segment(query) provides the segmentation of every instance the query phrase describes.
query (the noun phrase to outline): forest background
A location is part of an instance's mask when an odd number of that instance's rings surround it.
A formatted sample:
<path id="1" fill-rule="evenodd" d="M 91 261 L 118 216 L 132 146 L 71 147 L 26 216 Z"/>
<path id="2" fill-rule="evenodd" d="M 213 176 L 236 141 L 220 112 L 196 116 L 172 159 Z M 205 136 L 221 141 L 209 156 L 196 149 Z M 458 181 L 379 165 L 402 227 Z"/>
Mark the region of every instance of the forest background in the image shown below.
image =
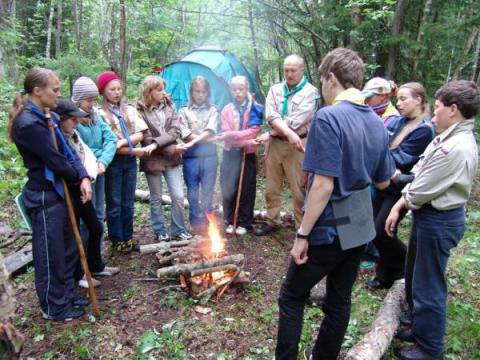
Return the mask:
<path id="1" fill-rule="evenodd" d="M 5 131 L 9 108 L 14 95 L 21 89 L 24 73 L 33 66 L 43 66 L 57 71 L 62 80 L 62 96 L 69 96 L 73 81 L 82 74 L 94 78 L 102 71 L 113 69 L 125 79 L 129 102 L 136 101 L 140 81 L 159 67 L 180 59 L 194 47 L 209 45 L 220 46 L 232 52 L 255 73 L 262 92 L 282 78 L 282 61 L 287 54 L 298 53 L 306 59 L 307 76 L 318 87 L 317 68 L 326 52 L 336 47 L 349 47 L 359 52 L 366 63 L 367 78 L 376 75 L 389 77 L 399 84 L 413 80 L 422 81 L 431 97 L 439 86 L 452 79 L 468 79 L 480 83 L 480 1 L 476 0 L 235 0 L 164 0 L 0 0 L 0 233 L 5 223 L 16 231 L 23 226 L 13 203 L 13 197 L 20 192 L 25 180 L 25 169 L 14 145 L 6 140 Z M 216 314 L 206 320 L 195 315 L 192 301 L 177 293 L 158 295 L 155 283 L 137 284 L 131 278 L 152 276 L 151 259 L 132 256 L 120 264 L 124 270 L 119 281 L 107 283 L 101 291 L 110 296 L 103 304 L 101 322 L 90 319 L 65 328 L 53 326 L 39 319 L 33 287 L 32 268 L 14 279 L 17 295 L 22 298 L 15 323 L 29 338 L 24 354 L 27 358 L 159 358 L 184 359 L 193 357 L 222 359 L 233 358 L 256 359 L 268 356 L 273 352 L 277 313 L 276 298 L 287 260 L 292 231 L 286 229 L 276 237 L 259 242 L 251 236 L 233 245 L 245 253 L 256 278 L 245 292 L 213 307 Z M 480 359 L 479 341 L 480 337 L 480 244 L 478 240 L 480 231 L 479 193 L 477 188 L 470 203 L 468 232 L 450 260 L 448 279 L 450 294 L 446 352 L 449 360 Z M 373 295 L 362 285 L 371 274 L 362 272 L 354 290 L 354 306 L 344 346 L 345 351 L 358 341 L 370 325 L 383 299 L 383 293 Z M 316 332 L 322 315 L 319 307 L 307 307 L 301 349 L 307 346 Z M 149 241 L 148 205 L 136 203 L 136 233 Z M 0 247 L 5 255 L 19 244 L 2 248 L 7 239 L 0 234 Z M 263 199 L 263 180 L 259 176 L 258 199 Z M 408 221 L 402 233 L 404 239 L 408 238 Z M 384 359 L 393 359 L 391 348 Z"/>

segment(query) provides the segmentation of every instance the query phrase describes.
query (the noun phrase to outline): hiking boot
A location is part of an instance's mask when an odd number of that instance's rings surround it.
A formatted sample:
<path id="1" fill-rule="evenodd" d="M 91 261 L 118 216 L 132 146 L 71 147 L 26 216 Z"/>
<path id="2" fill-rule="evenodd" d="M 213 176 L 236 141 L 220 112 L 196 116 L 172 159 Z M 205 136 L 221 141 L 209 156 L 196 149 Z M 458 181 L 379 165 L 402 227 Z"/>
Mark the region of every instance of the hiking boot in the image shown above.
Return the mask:
<path id="1" fill-rule="evenodd" d="M 400 314 L 399 319 L 400 323 L 403 325 L 411 326 L 413 322 L 412 316 L 410 311 L 408 310 L 406 311 L 404 311 Z"/>
<path id="2" fill-rule="evenodd" d="M 424 350 L 417 344 L 405 347 L 398 347 L 394 349 L 394 353 L 397 358 L 401 360 L 439 360 L 443 359 L 443 354 L 436 355 L 432 355 L 428 353 Z"/>
<path id="3" fill-rule="evenodd" d="M 400 330 L 399 330 L 395 336 L 398 339 L 402 341 L 411 342 L 415 342 L 415 338 L 413 334 L 412 329 L 411 327 L 407 327 Z"/>
<path id="4" fill-rule="evenodd" d="M 99 272 L 94 272 L 93 274 L 96 276 L 112 276 L 117 274 L 120 272 L 120 268 L 118 267 L 111 267 L 105 266 L 103 270 Z"/>
<path id="5" fill-rule="evenodd" d="M 85 274 L 82 279 L 78 282 L 78 285 L 83 288 L 88 289 L 89 287 Z M 101 282 L 92 277 L 91 280 L 92 278 L 93 287 L 95 288 L 100 286 L 101 284 Z"/>
<path id="6" fill-rule="evenodd" d="M 377 278 L 376 278 L 369 280 L 367 283 L 367 287 L 374 290 L 383 289 L 389 289 L 392 285 L 392 283 L 388 283 L 388 284 L 383 282 Z"/>
<path id="7" fill-rule="evenodd" d="M 265 223 L 266 224 L 263 224 L 254 230 L 254 234 L 257 236 L 264 236 L 271 233 L 271 232 L 275 231 L 277 227 L 273 225 Z"/>

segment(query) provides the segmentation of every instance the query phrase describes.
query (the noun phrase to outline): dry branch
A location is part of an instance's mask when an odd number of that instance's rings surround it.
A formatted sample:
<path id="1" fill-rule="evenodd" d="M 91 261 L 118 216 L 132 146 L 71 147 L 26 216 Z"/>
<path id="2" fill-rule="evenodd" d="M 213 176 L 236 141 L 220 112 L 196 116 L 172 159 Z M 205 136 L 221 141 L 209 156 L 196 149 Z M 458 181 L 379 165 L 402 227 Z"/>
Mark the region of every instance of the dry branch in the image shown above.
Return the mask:
<path id="1" fill-rule="evenodd" d="M 244 255 L 240 254 L 235 255 L 227 256 L 216 259 L 198 262 L 190 264 L 179 264 L 157 270 L 157 277 L 160 278 L 167 276 L 177 276 L 184 273 L 189 273 L 192 271 L 207 268 L 230 264 L 240 264 L 244 262 Z"/>
<path id="2" fill-rule="evenodd" d="M 165 250 L 175 248 L 183 247 L 196 244 L 196 240 L 183 240 L 181 241 L 177 241 L 167 242 L 165 241 L 157 243 L 152 244 L 142 245 L 140 247 L 140 254 L 145 255 L 143 254 L 148 254 L 158 252 L 162 250 Z"/>
<path id="3" fill-rule="evenodd" d="M 364 338 L 349 350 L 345 358 L 347 360 L 376 360 L 380 359 L 387 349 L 392 340 L 399 323 L 399 317 L 401 310 L 401 305 L 404 301 L 405 297 L 404 289 L 405 285 L 403 279 L 395 282 L 387 294 L 374 322 L 371 327 L 369 332 L 363 337 Z"/>

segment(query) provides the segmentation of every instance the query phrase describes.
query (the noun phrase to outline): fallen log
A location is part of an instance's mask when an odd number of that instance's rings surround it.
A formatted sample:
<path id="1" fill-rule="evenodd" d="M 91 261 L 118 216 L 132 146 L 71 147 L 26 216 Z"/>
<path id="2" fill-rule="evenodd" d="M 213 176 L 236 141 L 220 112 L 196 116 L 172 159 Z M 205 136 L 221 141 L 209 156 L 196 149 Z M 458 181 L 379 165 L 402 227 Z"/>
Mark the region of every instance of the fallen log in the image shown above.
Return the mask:
<path id="1" fill-rule="evenodd" d="M 155 253 L 160 251 L 163 250 L 193 245 L 196 243 L 196 239 L 192 239 L 194 240 L 170 241 L 172 242 L 163 241 L 158 243 L 142 245 L 138 248 L 140 248 L 140 254 L 144 255 L 145 254 Z"/>
<path id="2" fill-rule="evenodd" d="M 405 293 L 404 291 L 405 285 L 403 280 L 397 280 L 388 292 L 373 324 L 361 341 L 360 341 L 347 352 L 345 360 L 380 360 L 389 346 L 399 325 L 399 317 L 401 310 L 401 305 L 405 299 Z"/>
<path id="3" fill-rule="evenodd" d="M 135 200 L 143 202 L 149 202 L 150 196 L 149 191 L 137 189 L 135 192 Z M 288 213 L 284 211 L 280 211 L 280 220 L 284 222 L 294 222 L 294 218 L 293 213 Z M 267 220 L 267 210 L 254 210 L 254 218 L 258 220 Z M 171 200 L 170 196 L 166 195 L 162 195 L 162 203 L 167 204 L 171 204 Z M 184 203 L 184 207 L 189 207 L 188 201 L 185 198 Z M 218 212 L 220 215 L 223 214 L 223 210 L 221 206 Z"/>
<path id="4" fill-rule="evenodd" d="M 33 261 L 32 246 L 30 242 L 20 250 L 9 255 L 4 259 L 5 265 L 6 270 L 9 276 L 22 268 L 28 264 Z"/>
<path id="5" fill-rule="evenodd" d="M 162 268 L 157 270 L 157 277 L 160 278 L 167 276 L 179 276 L 180 274 L 189 273 L 195 270 L 214 267 L 219 266 L 230 264 L 242 264 L 244 261 L 244 254 L 235 254 L 237 255 L 225 256 L 217 259 L 202 261 L 194 263 L 188 264 L 179 264 L 168 267 Z"/>

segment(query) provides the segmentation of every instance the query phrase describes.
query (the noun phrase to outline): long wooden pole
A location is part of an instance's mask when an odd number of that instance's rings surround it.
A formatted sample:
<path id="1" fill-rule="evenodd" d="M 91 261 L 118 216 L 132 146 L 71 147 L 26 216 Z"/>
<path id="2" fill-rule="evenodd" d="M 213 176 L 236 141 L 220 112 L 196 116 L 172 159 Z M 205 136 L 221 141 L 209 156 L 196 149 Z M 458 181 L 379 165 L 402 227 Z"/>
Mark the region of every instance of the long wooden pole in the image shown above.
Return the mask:
<path id="1" fill-rule="evenodd" d="M 69 216 L 73 230 L 74 236 L 78 249 L 80 257 L 82 268 L 85 274 L 87 280 L 89 296 L 92 304 L 92 309 L 95 316 L 100 316 L 100 311 L 90 271 L 89 269 L 83 244 L 79 231 L 69 190 L 65 181 L 62 177 L 61 180 L 65 196 L 66 204 Z M 55 148 L 59 151 L 59 149 L 55 133 L 55 125 L 51 119 L 50 113 L 46 110 L 45 114 L 48 119 L 49 126 Z"/>
<path id="2" fill-rule="evenodd" d="M 233 232 L 236 236 L 236 230 L 237 226 L 239 209 L 241 196 L 243 189 L 243 181 L 245 164 L 246 152 L 244 147 L 242 150 L 242 157 L 238 189 L 236 198 L 236 202 L 233 221 Z"/>

